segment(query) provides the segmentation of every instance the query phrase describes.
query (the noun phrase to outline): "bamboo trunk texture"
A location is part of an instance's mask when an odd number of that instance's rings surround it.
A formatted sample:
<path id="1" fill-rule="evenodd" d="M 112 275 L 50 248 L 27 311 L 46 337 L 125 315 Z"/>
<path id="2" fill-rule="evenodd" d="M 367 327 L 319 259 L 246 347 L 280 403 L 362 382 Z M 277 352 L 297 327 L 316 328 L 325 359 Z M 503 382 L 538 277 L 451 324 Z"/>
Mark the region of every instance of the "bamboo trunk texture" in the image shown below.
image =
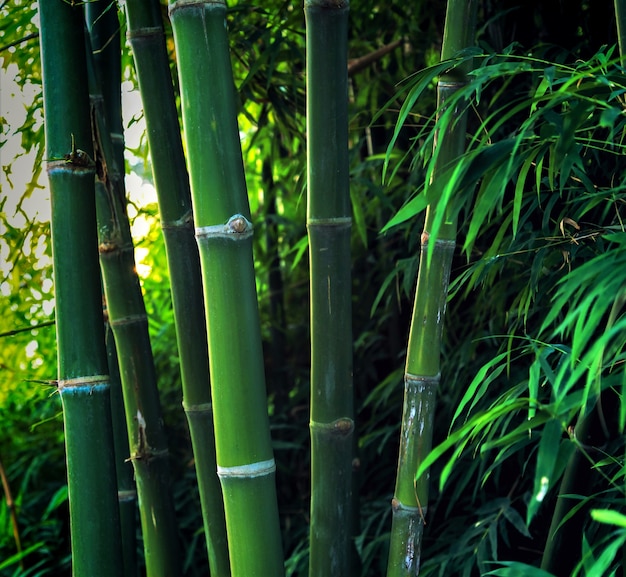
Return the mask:
<path id="1" fill-rule="evenodd" d="M 307 219 L 310 263 L 311 385 L 310 427 L 311 435 L 311 507 L 309 577 L 346 576 L 351 575 L 353 419 L 351 300 L 351 212 L 349 186 L 347 53 L 349 1 L 305 0 L 307 73 Z"/>
<path id="2" fill-rule="evenodd" d="M 421 238 L 421 250 L 416 291 L 409 338 L 404 383 L 404 399 L 398 465 L 394 495 L 392 502 L 392 523 L 387 577 L 414 576 L 419 574 L 422 534 L 428 507 L 429 477 L 427 473 L 416 479 L 418 466 L 431 450 L 436 391 L 440 381 L 440 349 L 452 259 L 456 241 L 456 223 L 453 209 L 448 205 L 438 237 L 430 239 L 430 230 L 440 208 L 435 201 L 427 207 L 425 226 Z M 442 54 L 442 60 L 448 59 L 473 42 L 477 0 L 449 0 L 447 7 Z M 449 127 L 438 135 L 435 145 L 441 147 L 434 171 L 433 180 L 463 153 L 465 146 L 466 118 L 462 111 Z M 467 82 L 467 68 L 458 67 L 439 79 L 437 90 L 437 109 L 443 111 L 451 95 Z"/>
<path id="3" fill-rule="evenodd" d="M 82 5 L 73 5 L 62 0 L 50 0 L 39 5 L 41 52 L 43 75 L 47 173 L 49 177 L 52 211 L 51 222 L 55 293 L 58 368 L 58 389 L 63 404 L 70 512 L 70 526 L 72 553 L 72 576 L 77 577 L 105 577 L 122 574 L 122 556 L 110 403 L 110 388 L 107 366 L 98 261 L 94 188 L 95 166 L 92 157 L 89 102 L 85 54 L 84 15 Z"/>
<path id="4" fill-rule="evenodd" d="M 185 136 L 197 239 L 200 253 L 205 298 L 218 475 L 222 486 L 231 568 L 233 577 L 277 576 L 284 574 L 284 570 L 275 485 L 275 465 L 270 437 L 262 351 L 252 252 L 252 226 L 247 197 L 237 119 L 237 105 L 228 46 L 225 2 L 202 3 L 179 0 L 169 6 L 177 55 Z"/>
<path id="5" fill-rule="evenodd" d="M 183 404 L 189 426 L 196 470 L 211 574 L 215 577 L 227 577 L 230 573 L 222 492 L 217 472 L 212 404 L 210 387 L 207 337 L 200 260 L 194 230 L 190 188 L 184 156 L 160 9 L 159 0 L 127 0 L 126 9 L 128 28 L 127 35 L 131 46 L 142 99 L 152 162 L 152 167 L 167 255 L 176 328 L 183 393 Z"/>
<path id="6" fill-rule="evenodd" d="M 124 577 L 136 577 L 138 568 L 137 561 L 137 495 L 132 463 L 127 460 L 130 452 L 124 409 L 122 387 L 115 341 L 109 322 L 104 297 L 105 337 L 111 388 L 111 404 L 120 518 L 122 546 L 124 559 Z M 124 140 L 121 116 L 121 77 L 120 28 L 117 12 L 103 2 L 86 3 L 85 9 L 87 24 L 95 64 L 102 88 L 106 95 L 103 102 L 108 126 L 111 131 L 111 138 L 117 166 L 124 166 Z"/>
<path id="7" fill-rule="evenodd" d="M 131 460 L 135 474 L 147 577 L 166 577 L 180 574 L 181 568 L 177 528 L 170 488 L 167 440 L 163 426 L 154 365 L 148 330 L 148 322 L 139 279 L 135 268 L 134 251 L 126 209 L 123 175 L 118 167 L 103 105 L 104 101 L 92 61 L 90 69 L 90 87 L 92 106 L 94 152 L 96 165 L 96 203 L 98 227 L 98 245 L 109 321 L 116 343 L 123 393 Z"/>

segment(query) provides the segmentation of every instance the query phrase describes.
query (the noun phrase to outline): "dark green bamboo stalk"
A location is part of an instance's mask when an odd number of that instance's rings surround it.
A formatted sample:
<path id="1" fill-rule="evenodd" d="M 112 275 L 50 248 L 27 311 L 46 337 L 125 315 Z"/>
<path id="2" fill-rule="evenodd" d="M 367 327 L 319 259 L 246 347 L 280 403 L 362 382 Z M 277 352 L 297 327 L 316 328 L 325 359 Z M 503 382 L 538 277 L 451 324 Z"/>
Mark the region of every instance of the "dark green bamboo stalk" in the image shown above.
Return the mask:
<path id="1" fill-rule="evenodd" d="M 90 70 L 90 87 L 92 107 L 94 152 L 97 170 L 96 191 L 99 250 L 110 324 L 115 338 L 122 383 L 130 452 L 136 481 L 147 573 L 148 577 L 180 575 L 180 565 L 178 535 L 169 483 L 168 449 L 161 414 L 156 377 L 148 330 L 148 323 L 139 280 L 135 267 L 134 251 L 126 209 L 123 176 L 118 168 L 104 110 L 98 79 L 92 63 Z"/>
<path id="2" fill-rule="evenodd" d="M 429 477 L 427 473 L 416 479 L 416 472 L 420 463 L 431 450 L 436 393 L 440 378 L 440 349 L 451 264 L 456 241 L 457 225 L 452 207 L 446 207 L 446 216 L 432 247 L 429 249 L 431 227 L 440 208 L 435 201 L 427 209 L 425 226 L 421 239 L 421 253 L 415 299 L 408 345 L 404 384 L 404 402 L 397 475 L 392 508 L 392 525 L 387 577 L 413 576 L 419 573 L 422 533 L 428 506 Z M 449 0 L 447 7 L 442 53 L 442 60 L 450 58 L 473 42 L 476 0 Z M 441 147 L 434 172 L 434 179 L 461 155 L 465 146 L 465 114 L 461 112 L 447 130 L 439 134 L 436 146 Z M 450 97 L 467 83 L 467 67 L 458 67 L 440 78 L 437 88 L 437 107 L 443 112 Z"/>
<path id="3" fill-rule="evenodd" d="M 39 5 L 41 54 L 43 73 L 47 169 L 49 177 L 52 209 L 51 227 L 55 278 L 55 295 L 58 360 L 58 389 L 63 403 L 70 507 L 70 526 L 72 546 L 72 572 L 75 577 L 108 577 L 122 574 L 122 558 L 109 392 L 97 252 L 96 218 L 94 194 L 94 165 L 91 152 L 90 114 L 85 56 L 84 17 L 82 6 L 58 0 L 50 0 Z"/>
<path id="4" fill-rule="evenodd" d="M 200 254 L 204 284 L 218 472 L 222 486 L 232 575 L 236 577 L 276 576 L 284 573 L 275 484 L 275 466 L 269 430 L 259 318 L 256 296 L 252 250 L 252 233 L 237 122 L 237 105 L 228 46 L 225 3 L 178 0 L 169 4 L 177 54 L 185 135 L 197 238 Z"/>
<path id="5" fill-rule="evenodd" d="M 122 544 L 124 559 L 124 576 L 131 577 L 137 575 L 136 511 L 137 505 L 137 495 L 132 464 L 128 459 L 130 452 L 124 409 L 122 386 L 114 337 L 108 319 L 108 312 L 106 308 L 106 299 L 103 299 L 105 304 L 105 331 L 108 366 L 110 376 L 112 417 L 115 452 Z M 104 107 L 109 129 L 118 131 L 111 134 L 117 166 L 124 166 L 124 142 L 121 116 L 121 61 L 119 23 L 116 10 L 109 4 L 102 2 L 86 3 L 86 16 L 90 39 L 94 54 L 93 58 L 102 86 L 106 91 L 104 99 Z"/>
<path id="6" fill-rule="evenodd" d="M 307 183 L 308 204 L 307 223 L 309 239 L 311 308 L 311 401 L 310 418 L 311 440 L 311 516 L 309 576 L 350 575 L 351 555 L 353 420 L 351 302 L 351 271 L 350 248 L 351 214 L 349 187 L 348 133 L 347 40 L 349 4 L 347 0 L 305 0 L 307 55 Z"/>
<path id="7" fill-rule="evenodd" d="M 218 577 L 230 574 L 222 494 L 217 472 L 207 349 L 208 349 L 199 254 L 194 232 L 190 190 L 180 134 L 180 129 L 165 43 L 165 39 L 158 0 L 127 0 L 126 7 L 128 30 L 127 34 L 132 48 L 143 103 L 152 162 L 152 169 L 159 202 L 161 221 L 166 246 L 179 353 L 183 392 L 183 403 L 188 420 L 195 461 L 211 575 Z"/>

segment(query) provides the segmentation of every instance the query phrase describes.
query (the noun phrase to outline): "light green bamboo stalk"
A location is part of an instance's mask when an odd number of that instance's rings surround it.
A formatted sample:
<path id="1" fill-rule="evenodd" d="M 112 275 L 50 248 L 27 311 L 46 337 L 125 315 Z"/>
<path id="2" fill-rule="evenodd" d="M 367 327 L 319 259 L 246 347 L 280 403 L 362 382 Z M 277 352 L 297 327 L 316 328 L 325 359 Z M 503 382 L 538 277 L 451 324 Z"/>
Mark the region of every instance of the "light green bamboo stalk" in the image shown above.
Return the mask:
<path id="1" fill-rule="evenodd" d="M 158 0 L 127 0 L 126 7 L 128 30 L 127 35 L 131 45 L 143 103 L 152 163 L 152 169 L 159 202 L 161 221 L 166 246 L 182 378 L 183 402 L 189 425 L 196 469 L 211 573 L 214 577 L 228 576 L 230 572 L 222 494 L 217 472 L 210 387 L 207 338 L 199 254 L 194 232 L 190 190 L 184 156 L 159 4 Z"/>
<path id="2" fill-rule="evenodd" d="M 116 468 L 124 566 L 124 576 L 129 577 L 137 575 L 137 546 L 136 539 L 137 525 L 136 521 L 137 495 L 132 464 L 128 460 L 130 452 L 124 409 L 122 387 L 115 341 L 108 319 L 108 312 L 105 305 L 105 331 L 108 366 L 110 377 L 112 418 L 116 463 Z M 116 132 L 111 133 L 117 166 L 123 166 L 124 158 L 124 142 L 121 115 L 121 61 L 119 23 L 116 10 L 109 4 L 102 2 L 92 2 L 87 4 L 85 9 L 89 35 L 93 52 L 93 59 L 102 85 L 106 90 L 104 105 L 108 128 Z"/>
<path id="3" fill-rule="evenodd" d="M 305 0 L 307 55 L 307 183 L 308 204 L 307 223 L 309 239 L 311 304 L 311 401 L 310 418 L 311 440 L 311 482 L 312 486 L 309 576 L 350 575 L 351 555 L 353 419 L 350 246 L 351 214 L 349 186 L 347 61 L 348 0 Z"/>
<path id="4" fill-rule="evenodd" d="M 104 338 L 98 261 L 94 193 L 94 166 L 91 153 L 91 132 L 85 56 L 84 17 L 82 5 L 73 5 L 62 0 L 49 0 L 39 5 L 41 54 L 43 75 L 47 170 L 49 178 L 52 209 L 51 225 L 54 269 L 58 368 L 58 388 L 63 404 L 66 446 L 72 551 L 72 574 L 76 577 L 108 577 L 122 574 L 122 555 L 110 407 L 109 384 Z"/>
<path id="5" fill-rule="evenodd" d="M 126 209 L 123 176 L 118 168 L 103 106 L 103 99 L 93 65 L 90 68 L 90 87 L 92 106 L 94 152 L 97 169 L 96 196 L 100 261 L 103 276 L 109 320 L 116 342 L 123 392 L 131 459 L 135 473 L 147 573 L 148 577 L 179 575 L 181 571 L 177 528 L 169 483 L 168 451 L 159 402 L 156 377 L 148 330 L 148 323 L 139 280 L 135 266 L 134 251 Z"/>
<path id="6" fill-rule="evenodd" d="M 232 575 L 236 577 L 271 576 L 282 575 L 284 571 L 275 486 L 275 465 L 270 439 L 259 318 L 256 296 L 252 250 L 252 233 L 237 120 L 237 106 L 228 47 L 225 3 L 221 1 L 207 3 L 186 0 L 169 3 L 177 55 L 185 135 L 197 238 L 203 271 L 218 472 L 222 486 Z"/>
<path id="7" fill-rule="evenodd" d="M 421 253 L 414 306 L 408 346 L 404 384 L 404 402 L 397 475 L 392 507 L 392 525 L 387 577 L 413 576 L 419 573 L 422 533 L 428 505 L 428 474 L 415 478 L 419 464 L 431 450 L 436 391 L 440 378 L 440 349 L 451 264 L 456 241 L 456 223 L 452 207 L 446 207 L 446 216 L 432 247 L 429 251 L 430 230 L 440 208 L 435 201 L 427 209 L 424 231 L 421 238 Z M 473 42 L 477 0 L 448 0 L 442 50 L 442 60 L 450 58 Z M 461 112 L 453 124 L 438 136 L 436 146 L 441 147 L 434 172 L 434 179 L 463 153 L 465 142 L 465 115 Z M 440 78 L 437 88 L 437 107 L 442 111 L 451 95 L 467 83 L 467 66 L 455 69 Z"/>

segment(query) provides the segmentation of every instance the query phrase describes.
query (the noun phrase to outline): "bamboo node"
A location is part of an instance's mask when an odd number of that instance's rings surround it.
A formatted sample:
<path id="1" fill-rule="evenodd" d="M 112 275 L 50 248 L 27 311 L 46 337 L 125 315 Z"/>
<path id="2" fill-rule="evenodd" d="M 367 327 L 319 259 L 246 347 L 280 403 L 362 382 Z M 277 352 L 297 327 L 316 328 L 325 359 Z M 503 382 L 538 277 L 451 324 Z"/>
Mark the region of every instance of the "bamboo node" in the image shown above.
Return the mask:
<path id="1" fill-rule="evenodd" d="M 332 434 L 346 437 L 354 431 L 354 422 L 351 418 L 344 417 L 331 422 L 325 423 L 313 421 L 310 421 L 310 428 L 315 429 L 324 430 Z"/>
<path id="2" fill-rule="evenodd" d="M 109 375 L 92 375 L 88 376 L 78 377 L 66 379 L 59 379 L 57 382 L 57 386 L 60 393 L 64 389 L 72 388 L 77 389 L 87 389 L 91 395 L 96 388 L 103 387 L 109 387 Z"/>
<path id="3" fill-rule="evenodd" d="M 217 465 L 217 472 L 220 479 L 227 478 L 251 478 L 273 474 L 276 469 L 274 458 L 268 460 L 242 465 L 227 467 Z"/>
<path id="4" fill-rule="evenodd" d="M 247 232 L 251 224 L 243 215 L 238 214 L 231 217 L 227 223 L 227 227 L 229 232 L 240 234 Z"/>
<path id="5" fill-rule="evenodd" d="M 200 227 L 196 227 L 195 233 L 198 241 L 204 238 L 227 238 L 235 240 L 245 239 L 252 235 L 253 231 L 253 225 L 246 217 L 240 214 L 235 214 L 229 218 L 226 224 Z"/>

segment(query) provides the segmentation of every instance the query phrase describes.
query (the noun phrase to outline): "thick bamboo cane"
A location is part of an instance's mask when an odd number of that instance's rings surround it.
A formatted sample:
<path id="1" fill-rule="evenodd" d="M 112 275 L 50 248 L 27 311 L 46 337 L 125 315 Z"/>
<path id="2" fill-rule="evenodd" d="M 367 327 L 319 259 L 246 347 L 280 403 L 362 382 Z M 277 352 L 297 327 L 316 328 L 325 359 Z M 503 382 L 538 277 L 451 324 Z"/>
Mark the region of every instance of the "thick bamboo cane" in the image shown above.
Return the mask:
<path id="1" fill-rule="evenodd" d="M 209 378 L 208 350 L 200 260 L 194 232 L 190 188 L 184 156 L 159 4 L 158 0 L 127 0 L 126 5 L 128 32 L 144 108 L 155 186 L 157 192 L 162 226 L 166 246 L 179 353 L 183 393 L 183 403 L 189 426 L 194 455 L 211 574 L 217 577 L 230 575 L 222 493 L 217 472 L 211 396 Z"/>
<path id="2" fill-rule="evenodd" d="M 58 388 L 63 404 L 66 446 L 72 551 L 72 574 L 76 577 L 105 577 L 122 574 L 122 559 L 107 364 L 104 337 L 97 246 L 94 182 L 95 167 L 91 152 L 90 116 L 85 56 L 84 15 L 82 6 L 58 0 L 50 0 L 39 5 L 41 54 L 43 73 L 46 148 L 52 209 L 51 225 L 54 269 L 58 368 Z"/>
<path id="3" fill-rule="evenodd" d="M 275 466 L 270 436 L 259 320 L 252 253 L 252 233 L 237 120 L 237 106 L 227 39 L 225 3 L 178 0 L 169 4 L 177 54 L 185 135 L 197 238 L 203 273 L 218 472 L 222 486 L 232 575 L 236 577 L 276 576 L 284 573 L 275 484 Z"/>
<path id="4" fill-rule="evenodd" d="M 428 474 L 415 478 L 419 464 L 431 450 L 436 391 L 440 378 L 440 351 L 452 257 L 455 246 L 457 225 L 451 207 L 444 208 L 446 214 L 436 239 L 430 239 L 430 230 L 439 210 L 443 209 L 434 201 L 427 209 L 424 231 L 421 238 L 421 252 L 414 306 L 408 346 L 404 384 L 404 401 L 397 475 L 392 508 L 392 525 L 387 577 L 416 576 L 419 572 L 422 534 L 428 505 Z M 447 7 L 442 54 L 442 60 L 450 58 L 473 41 L 477 0 L 449 0 Z M 434 179 L 461 155 L 465 146 L 465 114 L 460 110 L 459 115 L 446 131 L 439 133 L 436 143 L 441 148 L 434 171 Z M 437 104 L 439 112 L 444 110 L 451 95 L 467 83 L 467 68 L 458 67 L 440 78 L 437 88 Z"/>
<path id="5" fill-rule="evenodd" d="M 118 168 L 103 106 L 103 99 L 92 62 L 89 81 L 92 105 L 94 155 L 97 170 L 96 199 L 99 249 L 109 320 L 115 339 L 122 383 L 131 459 L 135 474 L 146 565 L 147 577 L 178 575 L 181 571 L 177 528 L 170 488 L 167 441 L 162 420 L 154 365 L 148 330 L 148 321 L 134 258 L 134 249 L 126 209 L 123 176 Z"/>
<path id="6" fill-rule="evenodd" d="M 311 307 L 311 399 L 310 418 L 311 440 L 311 517 L 309 575 L 315 577 L 351 574 L 353 418 L 351 301 L 351 266 L 350 247 L 351 213 L 349 187 L 347 58 L 348 0 L 305 0 L 307 59 L 307 185 L 308 203 L 307 224 L 309 239 Z"/>

